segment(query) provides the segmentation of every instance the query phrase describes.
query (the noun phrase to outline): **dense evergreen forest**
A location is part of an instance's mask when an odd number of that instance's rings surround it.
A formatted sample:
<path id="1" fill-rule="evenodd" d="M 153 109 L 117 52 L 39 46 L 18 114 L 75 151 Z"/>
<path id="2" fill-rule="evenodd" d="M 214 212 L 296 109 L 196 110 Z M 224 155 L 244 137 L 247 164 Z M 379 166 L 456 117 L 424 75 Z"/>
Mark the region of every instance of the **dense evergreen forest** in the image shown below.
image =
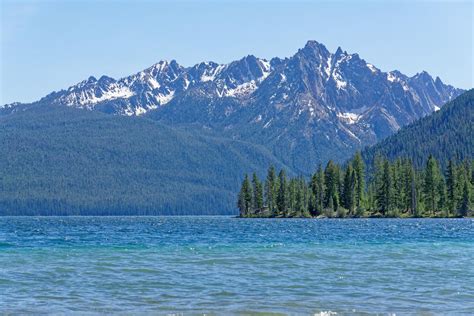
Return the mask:
<path id="1" fill-rule="evenodd" d="M 470 215 L 470 208 L 473 202 L 472 191 L 474 184 L 474 161 L 467 160 L 457 163 L 450 159 L 444 171 L 434 156 L 429 156 L 423 168 L 416 168 L 410 159 L 399 158 L 392 162 L 378 155 L 374 160 L 373 173 L 367 176 L 365 164 L 359 151 L 344 167 L 329 160 L 324 169 L 320 165 L 309 181 L 302 177 L 289 178 L 283 169 L 277 173 L 274 167 L 269 167 L 265 182 L 261 181 L 255 172 L 252 176 L 245 175 L 238 197 L 238 206 L 241 217 L 414 217 L 460 217 Z"/>
<path id="2" fill-rule="evenodd" d="M 438 111 L 407 126 L 401 128 L 398 132 L 375 145 L 362 151 L 362 155 L 369 168 L 374 165 L 374 160 L 377 155 L 384 156 L 391 160 L 401 157 L 410 157 L 416 168 L 421 168 L 431 154 L 440 162 L 440 165 L 445 169 L 450 158 L 460 161 L 474 157 L 474 89 L 471 89 L 452 101 L 446 104 Z"/>
<path id="3" fill-rule="evenodd" d="M 240 185 L 240 175 L 247 170 L 262 170 L 262 176 L 269 164 L 289 169 L 262 146 L 182 130 L 142 118 L 114 116 L 95 112 L 56 106 L 42 106 L 11 114 L 0 118 L 0 215 L 198 215 L 235 214 L 235 195 Z"/>
<path id="4" fill-rule="evenodd" d="M 469 197 L 472 186 L 466 160 L 474 157 L 474 131 L 473 126 L 474 90 L 470 90 L 445 106 L 439 111 L 402 129 L 379 144 L 357 155 L 365 164 L 362 172 L 354 165 L 356 180 L 346 177 L 346 165 L 337 165 L 332 161 L 315 175 L 315 184 L 308 184 L 306 180 L 312 170 L 297 170 L 283 158 L 286 145 L 273 152 L 264 145 L 229 138 L 189 126 L 171 126 L 142 117 L 123 117 L 53 105 L 29 106 L 10 114 L 0 113 L 0 215 L 196 215 L 235 214 L 235 196 L 239 189 L 242 175 L 249 170 L 255 170 L 260 178 L 264 178 L 269 164 L 286 171 L 282 175 L 286 182 L 277 207 L 279 179 L 274 169 L 269 189 L 263 184 L 259 187 L 249 179 L 252 194 L 246 191 L 247 201 L 242 213 L 249 215 L 268 216 L 426 216 L 431 211 L 431 216 L 440 216 L 448 211 L 450 216 L 462 215 L 462 205 L 464 190 Z M 428 200 L 424 186 L 424 174 L 430 152 L 437 161 L 436 168 L 437 198 Z M 380 208 L 379 179 L 384 162 L 376 160 L 375 156 L 388 157 L 390 182 L 386 190 L 391 191 L 385 208 Z M 396 160 L 398 156 L 411 158 L 414 177 L 413 206 L 408 207 L 407 197 L 411 191 L 405 186 L 403 191 L 399 190 L 402 177 L 407 177 L 407 159 Z M 450 180 L 448 176 L 449 159 L 454 159 L 451 163 L 456 184 L 448 191 Z M 343 184 L 353 180 L 357 196 L 351 197 L 350 185 Z M 306 152 L 300 151 L 291 159 L 304 161 Z M 465 191 L 462 176 L 469 179 Z M 292 178 L 301 171 L 306 177 Z M 399 194 L 406 203 L 402 208 Z M 352 205 L 353 198 L 357 206 Z"/>

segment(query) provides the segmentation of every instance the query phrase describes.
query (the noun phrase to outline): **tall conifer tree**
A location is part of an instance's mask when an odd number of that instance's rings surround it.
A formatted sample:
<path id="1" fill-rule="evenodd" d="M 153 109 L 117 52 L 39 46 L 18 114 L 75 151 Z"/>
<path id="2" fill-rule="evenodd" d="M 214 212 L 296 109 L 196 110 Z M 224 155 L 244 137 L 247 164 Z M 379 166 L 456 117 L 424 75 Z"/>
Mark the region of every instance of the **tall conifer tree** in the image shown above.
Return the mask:
<path id="1" fill-rule="evenodd" d="M 354 171 L 355 171 L 356 178 L 355 197 L 356 205 L 358 208 L 363 206 L 364 201 L 365 197 L 365 165 L 361 155 L 360 151 L 357 151 L 355 155 L 352 163 Z"/>
<path id="2" fill-rule="evenodd" d="M 466 216 L 468 211 L 469 211 L 470 205 L 470 193 L 469 182 L 466 178 L 464 181 L 462 193 L 462 197 L 460 201 L 459 211 L 459 215 L 462 216 Z"/>
<path id="3" fill-rule="evenodd" d="M 458 200 L 457 183 L 456 168 L 455 164 L 453 160 L 449 160 L 446 170 L 445 176 L 446 178 L 447 203 L 448 214 L 453 211 L 457 209 Z"/>
<path id="4" fill-rule="evenodd" d="M 343 189 L 343 194 L 342 198 L 344 207 L 349 210 L 349 212 L 353 215 L 356 204 L 357 191 L 357 178 L 356 173 L 351 164 L 349 164 L 346 169 L 344 176 Z"/>
<path id="5" fill-rule="evenodd" d="M 425 207 L 429 212 L 433 214 L 438 208 L 438 200 L 439 198 L 438 183 L 440 180 L 440 173 L 437 161 L 432 155 L 430 155 L 427 162 L 425 170 L 424 188 Z"/>
<path id="6" fill-rule="evenodd" d="M 271 216 L 275 216 L 277 212 L 276 201 L 276 194 L 275 194 L 277 189 L 276 186 L 277 186 L 275 168 L 271 165 L 268 170 L 267 177 L 265 183 L 265 204 L 268 209 L 269 213 L 270 211 Z"/>
<path id="7" fill-rule="evenodd" d="M 254 171 L 252 180 L 253 190 L 253 211 L 256 213 L 261 212 L 263 209 L 263 186 L 256 173 Z"/>
<path id="8" fill-rule="evenodd" d="M 286 216 L 288 209 L 289 204 L 288 197 L 288 188 L 286 174 L 284 170 L 282 169 L 279 174 L 279 187 L 277 199 L 277 206 L 279 215 L 284 216 Z"/>
<path id="9" fill-rule="evenodd" d="M 377 205 L 378 209 L 381 211 L 382 215 L 386 215 L 389 210 L 391 210 L 392 205 L 391 205 L 393 193 L 393 187 L 391 170 L 389 160 L 385 159 L 382 165 L 381 178 L 379 182 L 379 186 L 377 190 L 377 197 L 376 195 Z"/>

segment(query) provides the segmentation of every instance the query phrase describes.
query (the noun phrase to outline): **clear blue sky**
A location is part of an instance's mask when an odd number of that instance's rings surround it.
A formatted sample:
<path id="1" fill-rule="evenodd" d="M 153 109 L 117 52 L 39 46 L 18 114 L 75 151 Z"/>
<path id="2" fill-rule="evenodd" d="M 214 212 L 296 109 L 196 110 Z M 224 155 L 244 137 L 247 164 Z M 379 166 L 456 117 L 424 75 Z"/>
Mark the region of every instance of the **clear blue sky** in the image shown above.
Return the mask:
<path id="1" fill-rule="evenodd" d="M 473 88 L 473 1 L 460 2 L 366 1 L 307 2 L 287 1 L 169 1 L 165 2 L 139 1 L 43 1 L 1 0 L 1 60 L 0 104 L 18 101 L 24 102 L 36 100 L 52 91 L 70 86 L 92 75 L 98 77 L 104 74 L 117 78 L 137 72 L 162 59 L 175 59 L 184 66 L 190 66 L 198 62 L 208 60 L 224 63 L 252 54 L 265 58 L 291 56 L 310 39 L 318 40 L 334 52 L 338 46 L 352 53 L 358 52 L 361 57 L 385 71 L 397 69 L 408 75 L 424 70 L 448 83 L 461 88 Z"/>

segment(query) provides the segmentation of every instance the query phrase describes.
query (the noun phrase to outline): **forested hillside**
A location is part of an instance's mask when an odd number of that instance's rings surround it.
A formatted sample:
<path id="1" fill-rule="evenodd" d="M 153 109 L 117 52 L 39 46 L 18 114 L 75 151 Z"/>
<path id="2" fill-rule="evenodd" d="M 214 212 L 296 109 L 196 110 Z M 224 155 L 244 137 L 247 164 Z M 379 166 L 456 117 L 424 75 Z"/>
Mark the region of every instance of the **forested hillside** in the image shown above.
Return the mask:
<path id="1" fill-rule="evenodd" d="M 464 161 L 462 160 L 474 158 L 474 89 L 472 89 L 443 106 L 440 110 L 401 129 L 395 134 L 391 136 L 374 146 L 369 148 L 362 152 L 365 161 L 371 165 L 377 155 L 383 156 L 393 160 L 398 157 L 407 157 L 411 159 L 417 167 L 421 167 L 431 154 L 440 162 L 442 166 L 446 166 L 449 160 Z"/>
<path id="2" fill-rule="evenodd" d="M 255 171 L 261 178 L 269 165 L 285 169 L 290 177 L 295 174 L 294 163 L 283 164 L 290 145 L 278 146 L 278 152 L 271 143 L 259 144 L 222 136 L 212 129 L 204 129 L 200 126 L 165 124 L 143 117 L 124 117 L 54 105 L 41 104 L 21 107 L 0 117 L 0 215 L 41 214 L 45 215 L 88 214 L 112 215 L 131 214 L 231 214 L 235 212 L 235 195 L 245 172 Z M 376 154 L 392 161 L 404 157 L 413 161 L 413 168 L 417 170 L 424 166 L 430 154 L 440 162 L 438 169 L 445 172 L 448 159 L 453 159 L 454 164 L 461 166 L 461 162 L 474 156 L 473 109 L 474 89 L 445 106 L 439 111 L 407 127 L 378 145 L 363 152 L 362 156 L 367 163 L 370 175 Z M 332 189 L 339 194 L 337 198 L 327 199 L 325 209 L 341 205 L 344 185 Z M 292 152 L 291 160 L 306 160 L 309 154 L 302 152 Z M 294 189 L 305 184 L 302 178 L 293 183 Z M 309 174 L 315 170 L 315 166 L 305 171 Z M 368 186 L 367 197 L 373 188 Z"/>
<path id="3" fill-rule="evenodd" d="M 265 148 L 240 141 L 234 141 L 209 135 L 197 136 L 191 131 L 183 131 L 141 118 L 112 116 L 100 113 L 55 106 L 43 106 L 29 108 L 0 118 L 0 215 L 41 214 L 45 215 L 86 214 L 116 215 L 123 214 L 229 214 L 235 211 L 235 198 L 243 172 L 250 170 L 264 170 L 269 163 L 283 166 Z"/>

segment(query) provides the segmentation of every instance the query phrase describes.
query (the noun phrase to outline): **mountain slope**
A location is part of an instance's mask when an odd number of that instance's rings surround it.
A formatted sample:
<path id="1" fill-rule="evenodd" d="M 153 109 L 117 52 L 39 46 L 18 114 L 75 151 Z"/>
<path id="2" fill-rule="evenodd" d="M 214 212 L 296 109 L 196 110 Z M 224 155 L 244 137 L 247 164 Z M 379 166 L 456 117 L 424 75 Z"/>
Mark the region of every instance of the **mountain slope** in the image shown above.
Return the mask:
<path id="1" fill-rule="evenodd" d="M 210 134 L 198 136 L 191 131 L 178 130 L 147 119 L 112 116 L 100 113 L 55 106 L 36 106 L 0 118 L 0 188 L 0 214 L 57 215 L 74 214 L 229 214 L 235 211 L 235 195 L 244 172 L 263 171 L 270 163 L 282 168 L 283 165 L 263 147 L 239 141 L 224 139 Z"/>
<path id="2" fill-rule="evenodd" d="M 278 157 L 286 163 L 302 173 L 307 173 L 316 165 L 331 159 L 343 161 L 356 150 L 372 144 L 394 133 L 401 127 L 440 108 L 443 104 L 459 94 L 461 90 L 443 84 L 438 77 L 435 81 L 425 71 L 410 78 L 398 72 L 384 73 L 362 59 L 356 54 L 349 54 L 339 48 L 335 53 L 331 53 L 321 44 L 311 41 L 288 60 L 271 60 L 271 72 L 246 99 L 239 99 L 227 97 L 216 98 L 195 87 L 174 98 L 168 105 L 148 113 L 149 116 L 166 124 L 187 124 L 191 123 L 215 130 L 233 139 L 242 139 L 267 146 Z"/>
<path id="3" fill-rule="evenodd" d="M 449 159 L 453 159 L 460 161 L 474 158 L 474 89 L 471 89 L 445 105 L 441 110 L 426 117 L 403 128 L 395 134 L 391 136 L 374 146 L 367 149 L 361 153 L 366 161 L 371 162 L 377 154 L 393 159 L 397 157 L 408 157 L 412 159 L 416 166 L 420 166 L 427 161 L 429 155 L 433 154 L 444 166 Z"/>
<path id="4" fill-rule="evenodd" d="M 162 61 L 136 74 L 117 80 L 104 76 L 98 79 L 93 77 L 67 89 L 52 93 L 37 102 L 38 105 L 49 104 L 86 109 L 119 115 L 133 116 L 144 115 L 168 125 L 191 125 L 205 131 L 209 130 L 228 138 L 241 140 L 265 146 L 276 156 L 299 172 L 308 173 L 317 164 L 332 159 L 344 161 L 356 150 L 372 144 L 396 132 L 399 128 L 433 112 L 463 91 L 445 84 L 438 78 L 434 79 L 424 71 L 410 78 L 397 71 L 383 72 L 356 54 L 350 54 L 339 48 L 332 54 L 322 43 L 310 41 L 292 56 L 284 59 L 274 58 L 269 61 L 250 55 L 228 64 L 219 64 L 212 62 L 203 62 L 191 67 L 183 67 L 175 61 Z M 26 105 L 12 104 L 3 106 L 1 112 L 5 114 L 19 110 Z"/>

